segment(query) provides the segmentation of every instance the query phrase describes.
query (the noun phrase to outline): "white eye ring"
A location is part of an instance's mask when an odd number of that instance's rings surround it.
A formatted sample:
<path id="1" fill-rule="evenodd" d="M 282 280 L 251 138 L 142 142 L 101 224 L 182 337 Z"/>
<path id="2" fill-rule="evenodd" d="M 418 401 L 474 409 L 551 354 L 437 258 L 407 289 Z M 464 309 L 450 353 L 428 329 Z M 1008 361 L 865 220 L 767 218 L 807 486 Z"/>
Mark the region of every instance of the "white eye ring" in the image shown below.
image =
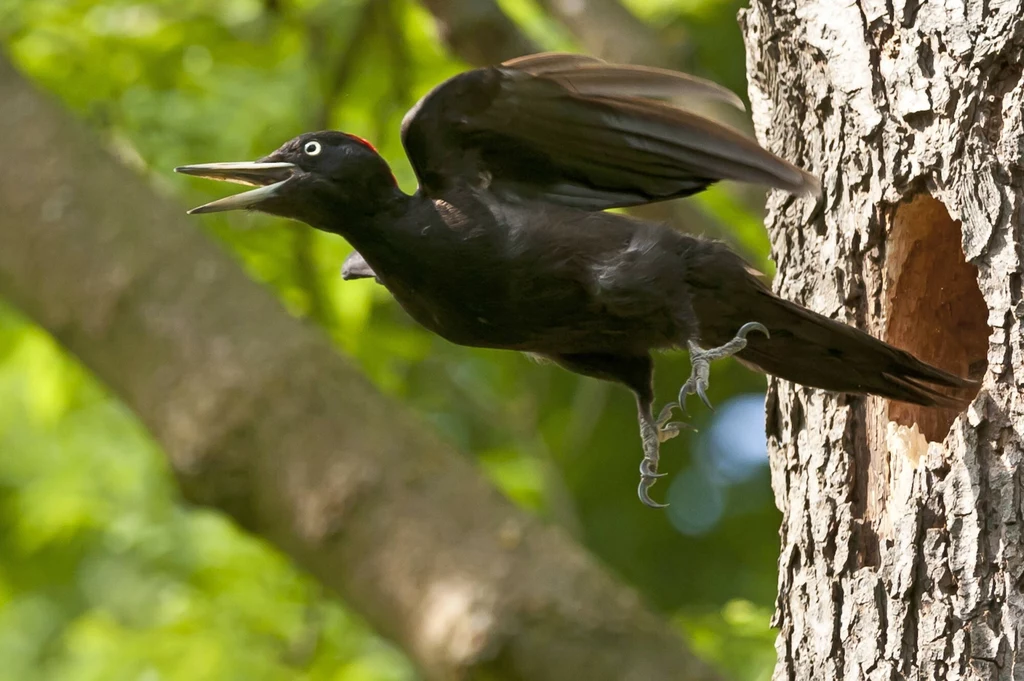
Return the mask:
<path id="1" fill-rule="evenodd" d="M 321 144 L 317 141 L 311 141 L 306 143 L 303 149 L 305 154 L 311 156 L 315 156 L 320 154 L 322 150 Z"/>

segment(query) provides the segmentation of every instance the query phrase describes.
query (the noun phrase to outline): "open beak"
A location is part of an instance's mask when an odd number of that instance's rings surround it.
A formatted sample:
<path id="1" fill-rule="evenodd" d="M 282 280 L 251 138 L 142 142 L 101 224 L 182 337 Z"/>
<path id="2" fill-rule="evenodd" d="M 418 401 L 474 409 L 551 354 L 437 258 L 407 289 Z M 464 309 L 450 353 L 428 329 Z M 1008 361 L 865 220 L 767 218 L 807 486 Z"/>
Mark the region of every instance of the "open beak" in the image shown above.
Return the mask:
<path id="1" fill-rule="evenodd" d="M 252 190 L 213 201 L 188 211 L 189 214 L 208 213 L 250 208 L 255 207 L 264 200 L 277 196 L 280 190 L 292 177 L 298 166 L 285 162 L 225 162 L 190 165 L 175 168 L 175 172 L 216 180 L 257 187 Z"/>

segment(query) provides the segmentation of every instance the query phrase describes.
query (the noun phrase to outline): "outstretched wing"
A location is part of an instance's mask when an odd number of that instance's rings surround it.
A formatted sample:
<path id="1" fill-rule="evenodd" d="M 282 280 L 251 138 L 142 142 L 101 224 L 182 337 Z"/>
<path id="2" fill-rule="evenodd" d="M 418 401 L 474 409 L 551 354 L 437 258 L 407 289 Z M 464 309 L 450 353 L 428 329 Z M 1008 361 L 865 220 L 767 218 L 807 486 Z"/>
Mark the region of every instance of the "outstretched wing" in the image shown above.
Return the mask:
<path id="1" fill-rule="evenodd" d="M 819 192 L 819 183 L 807 173 L 761 148 L 756 142 L 730 128 L 670 104 L 688 98 L 715 99 L 743 107 L 737 95 L 709 81 L 669 70 L 611 64 L 583 55 L 548 53 L 515 59 L 496 67 L 478 69 L 455 76 L 432 90 L 406 115 L 402 128 L 402 141 L 425 194 L 436 197 L 457 183 L 484 186 L 505 199 L 532 198 L 593 210 L 641 204 L 695 194 L 718 180 L 734 180 L 767 185 L 797 193 Z"/>

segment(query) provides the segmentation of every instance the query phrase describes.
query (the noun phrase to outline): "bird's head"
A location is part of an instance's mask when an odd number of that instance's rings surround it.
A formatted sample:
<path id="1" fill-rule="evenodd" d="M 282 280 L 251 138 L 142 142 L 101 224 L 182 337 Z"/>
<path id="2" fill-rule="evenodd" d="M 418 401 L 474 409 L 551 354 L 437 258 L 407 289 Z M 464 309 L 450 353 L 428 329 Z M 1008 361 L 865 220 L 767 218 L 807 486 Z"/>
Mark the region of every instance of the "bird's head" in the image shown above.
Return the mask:
<path id="1" fill-rule="evenodd" d="M 386 162 L 369 143 L 358 137 L 335 130 L 303 134 L 289 141 L 272 153 L 256 161 L 197 164 L 175 168 L 175 172 L 256 187 L 251 190 L 219 199 L 190 210 L 189 214 L 217 212 L 241 209 L 255 210 L 302 221 L 330 232 L 333 223 L 351 216 L 353 212 L 372 213 L 380 209 L 380 203 L 393 199 L 397 191 L 397 183 Z"/>

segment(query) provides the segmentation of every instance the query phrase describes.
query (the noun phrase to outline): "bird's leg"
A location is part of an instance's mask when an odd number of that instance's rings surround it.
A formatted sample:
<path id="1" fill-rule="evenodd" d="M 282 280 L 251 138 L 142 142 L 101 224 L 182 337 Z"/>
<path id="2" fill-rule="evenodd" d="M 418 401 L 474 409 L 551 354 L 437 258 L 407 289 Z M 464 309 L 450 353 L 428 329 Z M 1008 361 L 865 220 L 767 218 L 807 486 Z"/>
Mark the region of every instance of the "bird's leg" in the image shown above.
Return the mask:
<path id="1" fill-rule="evenodd" d="M 691 427 L 685 422 L 671 421 L 673 411 L 677 406 L 685 413 L 685 400 L 688 395 L 696 393 L 708 408 L 712 408 L 706 394 L 712 361 L 733 355 L 744 349 L 747 344 L 746 336 L 754 330 L 769 336 L 766 326 L 756 322 L 750 322 L 741 327 L 734 338 L 721 346 L 705 350 L 691 340 L 688 344 L 691 357 L 692 374 L 680 390 L 678 402 L 666 404 L 656 419 L 652 414 L 652 398 L 638 396 L 638 410 L 641 436 L 643 444 L 644 457 L 640 465 L 641 479 L 638 488 L 638 496 L 643 503 L 654 508 L 662 508 L 668 505 L 652 501 L 648 491 L 663 474 L 658 472 L 661 443 L 678 435 L 682 428 Z"/>
<path id="2" fill-rule="evenodd" d="M 649 497 L 649 490 L 663 473 L 657 473 L 660 453 L 660 444 L 678 435 L 683 428 L 693 428 L 689 423 L 670 421 L 675 403 L 666 404 L 656 420 L 653 416 L 651 399 L 642 399 L 638 397 L 638 408 L 641 436 L 643 444 L 644 457 L 640 465 L 641 480 L 638 489 L 638 495 L 643 503 L 653 508 L 662 508 L 668 505 L 655 502 Z"/>
<path id="3" fill-rule="evenodd" d="M 637 400 L 640 431 L 643 447 L 643 459 L 639 468 L 641 478 L 638 488 L 638 495 L 643 504 L 653 508 L 662 508 L 668 505 L 655 502 L 649 495 L 649 490 L 664 473 L 658 473 L 658 466 L 660 455 L 660 443 L 676 434 L 678 430 L 671 435 L 663 437 L 661 424 L 655 420 L 652 411 L 652 399 L 638 396 Z"/>
<path id="4" fill-rule="evenodd" d="M 758 331 L 769 337 L 769 332 L 765 326 L 757 322 L 748 322 L 741 327 L 734 338 L 720 346 L 705 350 L 692 340 L 688 342 L 692 370 L 690 376 L 679 391 L 678 405 L 685 416 L 686 412 L 685 399 L 691 394 L 696 394 L 709 409 L 713 409 L 706 393 L 709 384 L 710 362 L 733 355 L 743 350 L 747 344 L 746 336 L 753 331 Z M 671 410 L 674 405 L 667 405 L 662 415 Z"/>
<path id="5" fill-rule="evenodd" d="M 654 418 L 652 407 L 654 399 L 653 382 L 653 359 L 648 355 L 562 354 L 546 356 L 562 366 L 575 372 L 607 380 L 614 380 L 631 388 L 636 396 L 640 431 L 643 448 L 643 459 L 639 467 L 641 478 L 638 489 L 638 496 L 645 505 L 654 508 L 661 508 L 665 506 L 652 500 L 649 494 L 650 489 L 662 474 L 658 472 L 660 443 L 678 434 L 679 430 L 687 424 L 670 423 L 671 409 L 663 410 L 658 419 Z"/>

